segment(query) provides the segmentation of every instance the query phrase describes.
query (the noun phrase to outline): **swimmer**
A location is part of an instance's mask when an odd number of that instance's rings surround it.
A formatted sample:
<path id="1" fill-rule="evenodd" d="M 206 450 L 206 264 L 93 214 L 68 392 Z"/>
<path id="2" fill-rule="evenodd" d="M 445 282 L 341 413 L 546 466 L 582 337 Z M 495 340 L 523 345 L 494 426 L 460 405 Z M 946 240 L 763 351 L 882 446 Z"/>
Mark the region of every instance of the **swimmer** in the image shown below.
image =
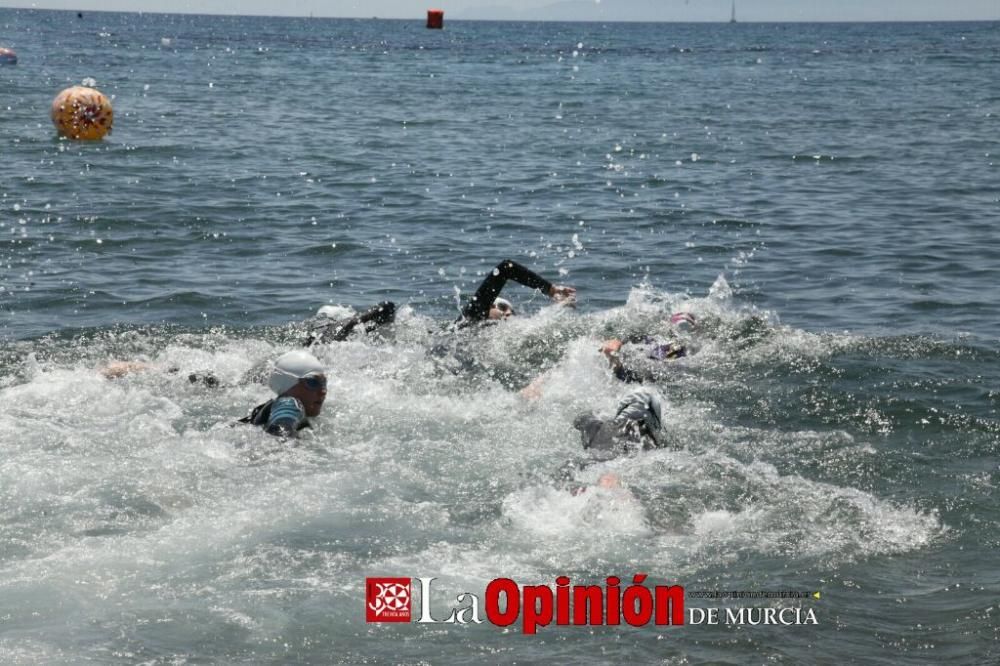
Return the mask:
<path id="1" fill-rule="evenodd" d="M 599 459 L 606 459 L 639 450 L 647 450 L 662 447 L 661 428 L 662 409 L 660 399 L 652 392 L 645 390 L 638 390 L 627 395 L 619 401 L 614 417 L 603 419 L 589 413 L 578 416 L 573 423 L 574 428 L 580 431 L 583 447 Z"/>
<path id="2" fill-rule="evenodd" d="M 373 306 L 359 315 L 352 307 L 336 305 L 322 305 L 315 315 L 304 321 L 300 326 L 308 331 L 302 342 L 303 346 L 310 350 L 317 345 L 346 341 L 361 324 L 366 334 L 376 334 L 382 326 L 390 324 L 395 321 L 396 305 L 388 300 Z M 243 374 L 237 384 L 265 384 L 269 378 L 269 364 L 263 361 L 256 364 Z"/>
<path id="3" fill-rule="evenodd" d="M 318 359 L 306 351 L 298 350 L 284 354 L 278 358 L 270 374 L 269 385 L 277 397 L 255 407 L 250 414 L 239 421 L 261 427 L 269 434 L 285 437 L 296 437 L 299 430 L 312 427 L 309 419 L 320 415 L 327 393 L 327 379 L 324 368 Z"/>
<path id="4" fill-rule="evenodd" d="M 696 352 L 697 348 L 691 339 L 691 334 L 697 327 L 696 319 L 692 314 L 684 312 L 673 313 L 667 322 L 671 330 L 666 338 L 656 338 L 645 335 L 632 336 L 624 340 L 617 338 L 605 340 L 599 350 L 607 358 L 614 377 L 627 383 L 651 383 L 656 381 L 658 372 L 662 372 L 662 362 L 686 357 Z M 529 400 L 536 400 L 542 397 L 545 384 L 551 375 L 551 370 L 538 376 L 520 391 L 521 396 Z"/>
<path id="5" fill-rule="evenodd" d="M 158 370 L 162 367 L 152 363 L 138 361 L 112 361 L 103 366 L 98 368 L 98 372 L 107 379 L 112 380 L 119 379 L 127 375 L 149 371 Z M 200 383 L 211 388 L 219 386 L 219 380 L 209 372 L 197 372 L 188 374 L 188 382 L 193 383 Z M 180 368 L 175 366 L 169 366 L 164 371 L 170 374 L 176 374 L 180 372 Z"/>
<path id="6" fill-rule="evenodd" d="M 593 487 L 627 492 L 619 475 L 613 472 L 604 472 L 594 484 L 578 485 L 578 473 L 597 463 L 605 462 L 619 456 L 662 447 L 661 426 L 662 407 L 658 395 L 646 390 L 639 390 L 624 396 L 617 405 L 614 417 L 601 418 L 589 413 L 578 415 L 572 425 L 580 432 L 582 445 L 589 455 L 589 460 L 567 462 L 556 475 L 557 483 L 566 484 L 571 494 L 578 495 Z"/>
<path id="7" fill-rule="evenodd" d="M 303 344 L 307 347 L 346 340 L 359 324 L 363 324 L 365 332 L 370 334 L 376 332 L 379 327 L 391 323 L 395 320 L 396 306 L 391 300 L 379 303 L 360 314 L 355 313 L 352 309 L 339 306 L 326 305 L 319 308 L 317 315 L 305 323 L 310 330 Z"/>
<path id="8" fill-rule="evenodd" d="M 576 288 L 560 285 L 555 285 L 522 265 L 506 258 L 487 274 L 472 297 L 463 305 L 460 318 L 446 326 L 429 348 L 430 355 L 441 370 L 457 375 L 488 375 L 511 388 L 523 381 L 506 370 L 497 371 L 491 364 L 485 364 L 476 354 L 471 336 L 455 334 L 459 332 L 475 332 L 481 325 L 496 324 L 517 315 L 511 302 L 498 296 L 509 279 L 528 287 L 540 290 L 555 302 L 568 306 L 575 305 Z"/>
<path id="9" fill-rule="evenodd" d="M 392 323 L 395 319 L 396 305 L 389 300 L 379 303 L 360 314 L 347 307 L 327 305 L 320 307 L 315 316 L 303 323 L 309 331 L 303 342 L 303 346 L 309 348 L 315 345 L 346 340 L 359 324 L 363 324 L 366 333 L 375 333 L 380 326 Z M 141 372 L 160 370 L 173 374 L 180 373 L 180 368 L 173 366 L 164 368 L 160 365 L 142 361 L 112 361 L 98 368 L 98 372 L 107 379 L 118 379 L 125 376 Z M 199 371 L 188 374 L 188 382 L 214 388 L 221 386 L 222 382 L 210 371 Z M 266 372 L 265 365 L 250 370 L 238 384 L 262 383 Z"/>
<path id="10" fill-rule="evenodd" d="M 624 488 L 619 475 L 613 472 L 606 472 L 599 477 L 596 483 L 591 486 L 585 485 L 573 487 L 570 491 L 573 495 L 577 496 L 585 493 L 592 488 L 599 488 L 601 489 L 628 493 L 627 489 Z"/>
<path id="11" fill-rule="evenodd" d="M 608 359 L 611 370 L 616 378 L 627 383 L 638 383 L 654 381 L 658 362 L 687 357 L 696 351 L 690 340 L 690 334 L 697 326 L 697 321 L 692 314 L 685 312 L 672 313 L 668 323 L 671 329 L 668 338 L 662 339 L 644 335 L 634 336 L 623 340 L 616 338 L 605 341 L 599 350 Z M 632 358 L 626 360 L 622 358 L 621 350 L 626 344 L 639 346 L 643 349 L 641 355 L 629 354 Z"/>
<path id="12" fill-rule="evenodd" d="M 96 369 L 101 375 L 107 379 L 118 379 L 126 375 L 153 369 L 157 367 L 152 364 L 138 361 L 112 361 Z"/>
<path id="13" fill-rule="evenodd" d="M 498 296 L 509 279 L 531 288 L 537 289 L 556 302 L 570 305 L 575 302 L 576 289 L 568 286 L 555 285 L 522 265 L 509 259 L 500 262 L 484 279 L 475 293 L 462 309 L 462 315 L 456 323 L 460 326 L 466 326 L 476 322 L 504 320 L 516 314 L 511 302 Z"/>

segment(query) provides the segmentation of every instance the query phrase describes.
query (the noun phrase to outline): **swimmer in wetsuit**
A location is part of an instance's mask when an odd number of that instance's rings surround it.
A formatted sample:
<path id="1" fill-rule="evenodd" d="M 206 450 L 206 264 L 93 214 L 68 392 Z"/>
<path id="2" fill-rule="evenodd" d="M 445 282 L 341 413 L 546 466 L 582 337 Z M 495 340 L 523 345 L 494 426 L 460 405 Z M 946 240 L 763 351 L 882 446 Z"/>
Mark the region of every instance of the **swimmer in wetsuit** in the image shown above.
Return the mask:
<path id="1" fill-rule="evenodd" d="M 113 380 L 137 373 L 162 369 L 158 364 L 141 361 L 112 361 L 96 369 L 106 379 Z M 217 377 L 208 372 L 197 372 L 188 374 L 188 381 L 193 384 L 202 384 L 207 387 L 212 388 L 218 387 L 220 383 Z M 169 374 L 180 374 L 180 368 L 176 366 L 170 366 L 164 371 Z"/>
<path id="2" fill-rule="evenodd" d="M 326 397 L 327 378 L 322 364 L 308 352 L 299 350 L 286 353 L 278 358 L 269 378 L 269 386 L 278 396 L 254 408 L 249 415 L 238 421 L 261 427 L 269 434 L 285 437 L 297 437 L 300 430 L 311 427 L 309 418 L 319 416 Z"/>
<path id="3" fill-rule="evenodd" d="M 642 334 L 628 337 L 623 340 L 619 338 L 605 340 L 599 350 L 606 357 L 615 378 L 626 383 L 655 383 L 660 375 L 665 372 L 662 362 L 686 357 L 696 352 L 697 348 L 691 338 L 691 332 L 698 326 L 694 316 L 686 312 L 678 312 L 671 315 L 669 320 L 670 332 L 666 338 L 657 338 Z M 541 397 L 550 373 L 546 372 L 538 376 L 520 391 L 521 395 L 530 400 L 536 400 Z"/>
<path id="4" fill-rule="evenodd" d="M 628 394 L 619 401 L 614 417 L 602 419 L 590 413 L 580 415 L 574 420 L 573 427 L 580 431 L 583 447 L 592 453 L 597 459 L 607 459 L 628 452 L 658 448 L 663 446 L 661 435 L 662 406 L 658 397 L 652 391 L 640 390 Z"/>
<path id="5" fill-rule="evenodd" d="M 632 336 L 624 340 L 616 338 L 605 341 L 599 351 L 607 357 L 612 372 L 616 378 L 627 383 L 639 383 L 655 381 L 659 362 L 686 357 L 696 350 L 688 338 L 691 331 L 698 327 L 694 316 L 686 312 L 678 312 L 671 315 L 669 322 L 671 331 L 668 339 L 661 339 L 646 335 Z M 625 344 L 638 346 L 642 351 L 641 356 L 629 352 L 624 359 L 621 351 Z"/>
<path id="6" fill-rule="evenodd" d="M 463 307 L 461 316 L 457 322 L 457 326 L 467 326 L 477 322 L 504 320 L 516 313 L 509 301 L 498 296 L 509 279 L 531 288 L 537 289 L 555 301 L 570 304 L 574 302 L 576 291 L 574 287 L 555 285 L 524 266 L 510 259 L 504 259 L 484 279 L 475 293 Z"/>
<path id="7" fill-rule="evenodd" d="M 391 300 L 378 303 L 359 315 L 351 309 L 328 305 L 320 307 L 316 315 L 304 323 L 309 332 L 303 342 L 304 347 L 310 348 L 318 344 L 325 344 L 344 341 L 362 324 L 366 333 L 375 333 L 380 326 L 392 323 L 395 318 L 396 306 Z M 118 379 L 135 373 L 162 369 L 162 365 L 148 362 L 131 360 L 133 361 L 112 361 L 98 368 L 98 372 L 107 379 Z M 188 374 L 188 381 L 193 384 L 201 384 L 210 388 L 217 388 L 223 384 L 211 371 L 197 371 Z M 252 369 L 239 383 L 263 382 L 264 366 Z M 167 373 L 176 374 L 180 372 L 180 368 L 173 366 L 165 368 Z"/>
<path id="8" fill-rule="evenodd" d="M 494 324 L 516 315 L 510 300 L 498 297 L 508 280 L 539 290 L 558 303 L 573 305 L 575 301 L 576 288 L 554 284 L 522 265 L 510 259 L 506 259 L 497 264 L 484 278 L 476 291 L 462 307 L 461 316 L 455 321 L 447 325 L 430 348 L 430 355 L 440 363 L 442 368 L 454 374 L 470 375 L 483 373 L 490 374 L 493 370 L 477 359 L 466 335 L 454 335 L 460 331 L 470 332 L 484 324 Z"/>
<path id="9" fill-rule="evenodd" d="M 573 427 L 580 432 L 582 445 L 589 455 L 589 460 L 568 462 L 557 472 L 557 483 L 565 484 L 574 496 L 586 491 L 589 487 L 576 485 L 577 473 L 596 463 L 604 462 L 623 455 L 664 447 L 661 431 L 662 408 L 660 399 L 656 394 L 647 390 L 639 390 L 628 394 L 619 401 L 613 417 L 601 418 L 591 413 L 581 414 L 574 419 Z M 621 479 L 613 472 L 606 472 L 599 477 L 596 486 L 606 488 L 619 488 Z"/>
<path id="10" fill-rule="evenodd" d="M 306 347 L 333 342 L 340 342 L 346 340 L 359 324 L 363 324 L 366 333 L 373 333 L 381 326 L 392 323 L 395 319 L 396 305 L 390 301 L 384 301 L 379 303 L 360 314 L 354 313 L 352 309 L 333 306 L 322 306 L 318 311 L 316 316 L 306 322 L 310 331 L 303 343 Z"/>

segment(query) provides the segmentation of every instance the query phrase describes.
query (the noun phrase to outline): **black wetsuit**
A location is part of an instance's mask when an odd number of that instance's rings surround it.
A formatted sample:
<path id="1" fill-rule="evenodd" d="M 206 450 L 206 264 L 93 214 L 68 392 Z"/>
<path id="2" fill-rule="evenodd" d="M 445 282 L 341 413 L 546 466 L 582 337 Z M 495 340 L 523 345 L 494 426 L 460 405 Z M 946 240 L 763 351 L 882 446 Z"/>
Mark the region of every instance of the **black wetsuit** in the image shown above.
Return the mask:
<path id="1" fill-rule="evenodd" d="M 249 415 L 239 420 L 240 423 L 247 423 L 263 428 L 269 434 L 285 437 L 296 437 L 299 430 L 310 428 L 311 424 L 305 415 L 304 407 L 298 399 L 288 396 L 281 396 L 255 407 Z"/>
<path id="2" fill-rule="evenodd" d="M 385 301 L 377 304 L 366 311 L 343 321 L 335 321 L 313 322 L 314 328 L 309 333 L 303 344 L 307 347 L 317 344 L 345 341 L 359 324 L 364 324 L 365 331 L 369 333 L 375 331 L 379 326 L 394 322 L 396 307 L 392 301 Z"/>
<path id="3" fill-rule="evenodd" d="M 495 300 L 499 296 L 508 279 L 528 287 L 541 290 L 547 297 L 551 293 L 552 283 L 520 264 L 510 259 L 504 259 L 484 279 L 475 293 L 465 305 L 462 310 L 462 317 L 458 320 L 460 324 L 467 324 L 488 319 L 490 310 Z"/>
<path id="4" fill-rule="evenodd" d="M 438 367 L 453 374 L 471 376 L 490 375 L 512 388 L 521 382 L 523 378 L 512 378 L 505 372 L 495 375 L 495 369 L 484 364 L 475 352 L 478 342 L 474 337 L 480 327 L 498 322 L 489 319 L 490 310 L 509 279 L 525 286 L 541 290 L 549 296 L 553 284 L 514 260 L 505 259 L 494 267 L 482 281 L 476 291 L 463 306 L 461 316 L 453 322 L 445 324 L 429 348 L 429 355 L 436 360 Z"/>
<path id="5" fill-rule="evenodd" d="M 579 473 L 596 464 L 608 461 L 623 455 L 633 454 L 643 450 L 658 448 L 655 439 L 649 435 L 644 425 L 631 421 L 619 422 L 612 418 L 601 418 L 591 413 L 578 414 L 572 426 L 580 432 L 582 444 L 588 458 L 568 461 L 560 467 L 554 476 L 557 486 L 576 494 L 585 491 L 588 485 L 580 486 L 578 479 Z"/>
<path id="6" fill-rule="evenodd" d="M 658 448 L 656 441 L 644 424 L 633 421 L 621 421 L 613 419 L 603 419 L 589 413 L 575 417 L 573 427 L 581 432 L 582 446 L 599 459 L 608 459 L 631 451 Z"/>

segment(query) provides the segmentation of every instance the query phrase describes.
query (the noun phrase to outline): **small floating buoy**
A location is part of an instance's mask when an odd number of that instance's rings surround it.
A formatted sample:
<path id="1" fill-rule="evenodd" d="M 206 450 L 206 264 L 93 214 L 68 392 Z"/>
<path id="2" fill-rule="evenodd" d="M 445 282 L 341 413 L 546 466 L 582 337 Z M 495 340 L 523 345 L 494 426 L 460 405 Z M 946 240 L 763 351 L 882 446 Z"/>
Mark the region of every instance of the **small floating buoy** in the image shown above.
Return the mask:
<path id="1" fill-rule="evenodd" d="M 429 9 L 427 12 L 427 23 L 426 27 L 429 29 L 443 29 L 443 23 L 444 11 L 440 9 Z"/>
<path id="2" fill-rule="evenodd" d="M 12 49 L 4 47 L 0 47 L 0 65 L 13 65 L 17 64 L 17 57 L 16 52 Z"/>
<path id="3" fill-rule="evenodd" d="M 113 111 L 109 99 L 103 94 L 95 89 L 83 86 L 74 86 L 61 91 L 53 101 L 51 109 L 51 118 L 60 135 L 73 139 L 90 140 L 99 140 L 111 131 L 113 119 Z"/>

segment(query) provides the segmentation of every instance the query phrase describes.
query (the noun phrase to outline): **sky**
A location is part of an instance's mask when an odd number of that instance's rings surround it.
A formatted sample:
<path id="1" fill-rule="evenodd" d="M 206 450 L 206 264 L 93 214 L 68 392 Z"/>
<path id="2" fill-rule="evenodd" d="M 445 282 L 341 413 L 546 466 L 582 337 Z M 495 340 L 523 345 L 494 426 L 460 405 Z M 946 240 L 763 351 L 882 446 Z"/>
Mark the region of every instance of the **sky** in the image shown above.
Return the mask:
<path id="1" fill-rule="evenodd" d="M 273 0 L 0 0 L 0 7 L 32 7 L 42 9 L 66 9 L 82 11 L 134 11 L 188 13 L 285 15 L 299 16 L 407 18 L 421 19 L 429 7 L 444 8 L 446 19 L 529 20 L 728 21 L 733 0 L 296 0 L 290 3 Z M 736 0 L 737 18 L 741 21 L 887 21 L 974 20 L 1000 20 L 1000 0 Z"/>

